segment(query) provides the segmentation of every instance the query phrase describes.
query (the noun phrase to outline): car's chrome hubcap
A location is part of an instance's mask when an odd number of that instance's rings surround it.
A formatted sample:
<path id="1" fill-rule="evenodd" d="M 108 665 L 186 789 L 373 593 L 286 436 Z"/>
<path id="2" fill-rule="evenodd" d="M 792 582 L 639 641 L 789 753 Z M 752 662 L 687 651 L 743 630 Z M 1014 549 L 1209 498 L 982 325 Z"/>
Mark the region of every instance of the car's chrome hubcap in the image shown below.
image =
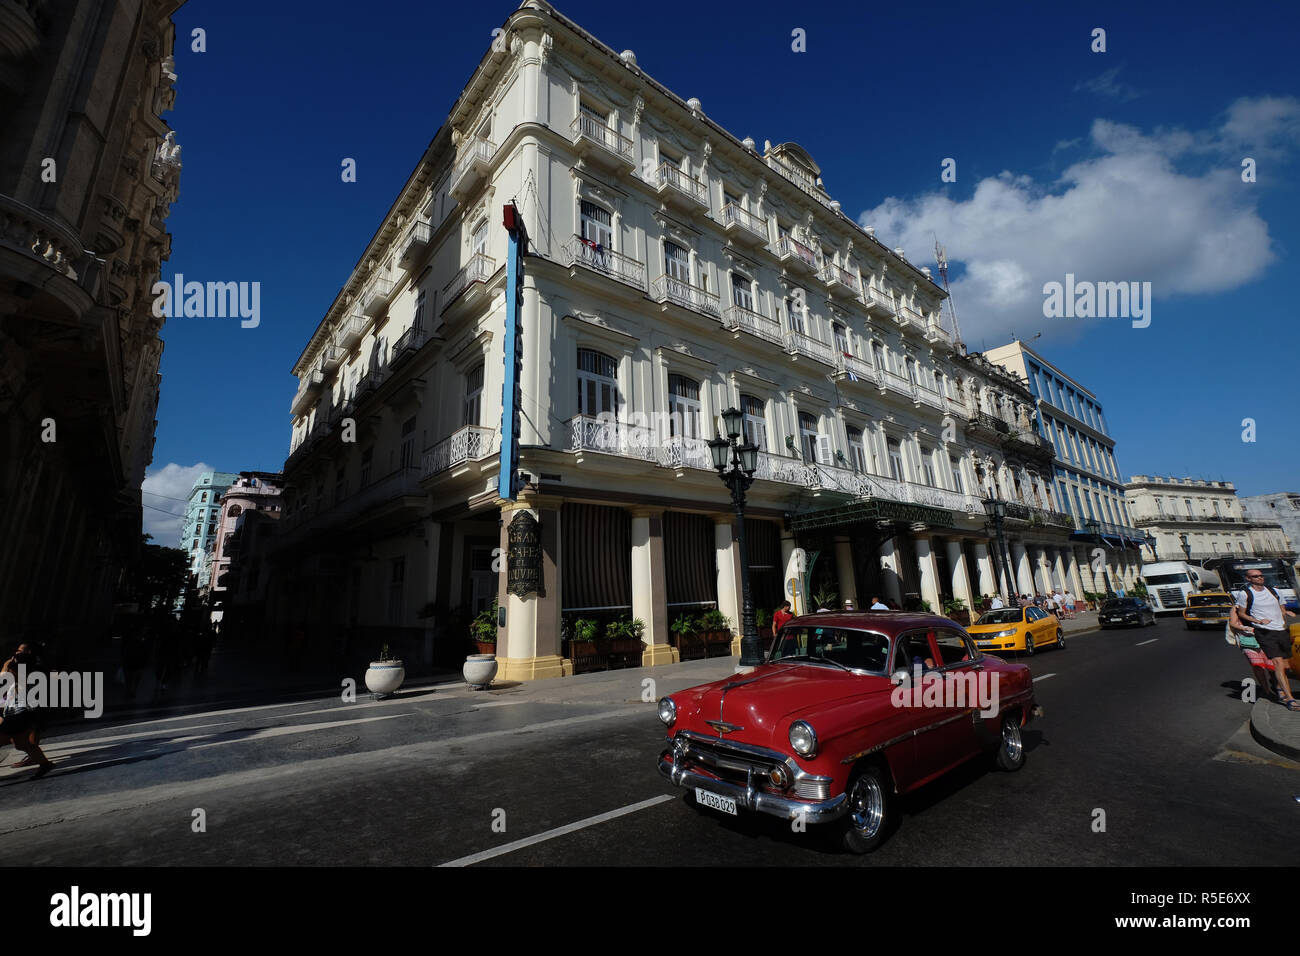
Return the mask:
<path id="1" fill-rule="evenodd" d="M 864 777 L 858 780 L 853 790 L 851 802 L 852 806 L 851 817 L 854 828 L 863 835 L 868 837 L 873 836 L 879 831 L 884 816 L 884 798 L 878 782 L 874 778 Z"/>
<path id="2" fill-rule="evenodd" d="M 1013 719 L 1007 718 L 1003 724 L 1003 745 L 1009 758 L 1013 762 L 1018 762 L 1022 751 L 1022 743 L 1019 726 Z"/>

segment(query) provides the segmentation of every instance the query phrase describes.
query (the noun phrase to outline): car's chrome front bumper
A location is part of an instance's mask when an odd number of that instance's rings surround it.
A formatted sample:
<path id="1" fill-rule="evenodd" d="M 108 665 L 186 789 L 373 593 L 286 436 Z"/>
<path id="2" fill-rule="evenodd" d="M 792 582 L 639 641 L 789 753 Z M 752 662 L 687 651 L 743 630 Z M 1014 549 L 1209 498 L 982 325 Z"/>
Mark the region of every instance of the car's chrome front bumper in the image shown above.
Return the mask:
<path id="1" fill-rule="evenodd" d="M 842 793 L 820 801 L 811 801 L 788 798 L 757 788 L 751 779 L 748 785 L 743 786 L 722 780 L 705 772 L 676 764 L 673 759 L 674 748 L 667 748 L 661 753 L 658 764 L 660 773 L 675 785 L 693 790 L 696 786 L 715 794 L 735 799 L 738 808 L 764 813 L 784 819 L 800 818 L 806 823 L 827 823 L 842 817 L 848 810 L 847 795 Z"/>

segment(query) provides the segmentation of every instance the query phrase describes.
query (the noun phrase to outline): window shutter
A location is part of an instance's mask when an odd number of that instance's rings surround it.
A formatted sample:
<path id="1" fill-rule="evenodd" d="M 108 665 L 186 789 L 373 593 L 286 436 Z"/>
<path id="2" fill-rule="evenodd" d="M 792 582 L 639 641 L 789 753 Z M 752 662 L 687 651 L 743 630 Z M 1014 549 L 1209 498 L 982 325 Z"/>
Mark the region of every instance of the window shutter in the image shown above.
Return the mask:
<path id="1" fill-rule="evenodd" d="M 825 434 L 820 434 L 817 436 L 816 451 L 818 463 L 825 464 L 830 464 L 832 460 L 833 455 L 830 436 Z"/>

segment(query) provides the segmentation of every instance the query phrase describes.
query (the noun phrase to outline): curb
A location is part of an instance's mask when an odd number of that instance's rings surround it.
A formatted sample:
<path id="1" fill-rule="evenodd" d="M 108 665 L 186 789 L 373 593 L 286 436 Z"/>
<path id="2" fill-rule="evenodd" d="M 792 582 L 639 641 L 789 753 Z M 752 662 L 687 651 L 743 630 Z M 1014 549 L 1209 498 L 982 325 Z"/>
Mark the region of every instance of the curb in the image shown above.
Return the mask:
<path id="1" fill-rule="evenodd" d="M 1273 715 L 1269 708 L 1277 706 L 1271 701 L 1261 698 L 1251 708 L 1250 727 L 1251 735 L 1260 745 L 1273 752 L 1293 760 L 1300 761 L 1300 746 L 1285 742 L 1273 735 L 1268 725 L 1272 723 Z M 1300 721 L 1300 716 L 1288 711 L 1279 710 L 1279 714 L 1286 713 L 1293 719 Z"/>

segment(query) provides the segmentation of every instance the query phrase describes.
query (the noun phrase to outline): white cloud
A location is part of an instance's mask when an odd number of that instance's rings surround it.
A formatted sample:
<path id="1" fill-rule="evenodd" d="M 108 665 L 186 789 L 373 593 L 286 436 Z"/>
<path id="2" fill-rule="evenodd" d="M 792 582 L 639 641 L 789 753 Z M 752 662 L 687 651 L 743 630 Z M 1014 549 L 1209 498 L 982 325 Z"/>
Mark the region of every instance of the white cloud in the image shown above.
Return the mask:
<path id="1" fill-rule="evenodd" d="M 1274 99 L 1236 100 L 1215 130 L 1196 132 L 1158 129 L 1148 134 L 1134 127 L 1098 119 L 1089 131 L 1090 156 L 1069 166 L 1053 184 L 1008 172 L 979 181 L 969 199 L 956 201 L 936 192 L 908 200 L 890 197 L 858 218 L 863 225 L 873 225 L 882 242 L 908 250 L 915 265 L 930 264 L 935 235 L 944 243 L 950 261 L 965 268 L 952 287 L 964 338 L 976 348 L 984 334 L 993 342 L 1005 338 L 1009 331 L 1059 333 L 1080 327 L 1078 320 L 1043 318 L 1043 284 L 1073 273 L 1078 280 L 1152 282 L 1155 321 L 1161 321 L 1160 301 L 1179 295 L 1210 294 L 1233 289 L 1259 278 L 1276 258 L 1267 223 L 1256 210 L 1258 188 L 1240 181 L 1240 145 L 1248 141 L 1285 155 L 1300 142 L 1300 100 Z"/>
<path id="2" fill-rule="evenodd" d="M 143 520 L 143 532 L 153 536 L 151 543 L 169 547 L 178 547 L 188 496 L 197 476 L 206 471 L 213 471 L 213 467 L 201 462 L 191 466 L 185 466 L 169 463 L 159 469 L 147 473 L 142 484 Z"/>

